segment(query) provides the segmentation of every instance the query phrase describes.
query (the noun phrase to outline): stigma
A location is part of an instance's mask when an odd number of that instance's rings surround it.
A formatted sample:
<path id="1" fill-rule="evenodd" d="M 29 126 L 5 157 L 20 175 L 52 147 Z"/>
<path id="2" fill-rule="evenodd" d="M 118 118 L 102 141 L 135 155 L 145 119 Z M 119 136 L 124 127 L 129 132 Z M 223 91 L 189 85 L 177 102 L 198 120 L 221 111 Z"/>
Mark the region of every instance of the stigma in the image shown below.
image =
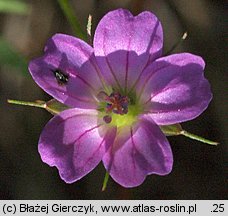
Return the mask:
<path id="1" fill-rule="evenodd" d="M 106 113 L 113 113 L 121 115 L 127 114 L 128 112 L 128 106 L 130 101 L 128 97 L 127 96 L 123 96 L 119 93 L 118 92 L 114 92 L 107 96 L 105 97 L 106 105 L 105 109 Z"/>

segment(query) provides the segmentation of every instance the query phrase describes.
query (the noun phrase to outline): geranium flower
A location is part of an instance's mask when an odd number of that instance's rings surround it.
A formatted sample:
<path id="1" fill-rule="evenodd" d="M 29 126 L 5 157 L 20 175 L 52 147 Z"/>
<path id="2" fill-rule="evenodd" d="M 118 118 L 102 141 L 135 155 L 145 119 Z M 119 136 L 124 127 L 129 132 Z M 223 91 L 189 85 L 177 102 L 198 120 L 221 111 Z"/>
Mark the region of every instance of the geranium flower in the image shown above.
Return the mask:
<path id="1" fill-rule="evenodd" d="M 120 9 L 110 12 L 103 17 L 97 26 L 92 47 L 78 38 L 62 34 L 56 34 L 47 42 L 44 55 L 30 62 L 29 70 L 33 78 L 41 88 L 54 98 L 70 107 L 70 108 L 53 117 L 47 124 L 41 134 L 38 147 L 42 160 L 50 166 L 56 166 L 62 179 L 68 183 L 72 183 L 80 179 L 91 171 L 102 161 L 106 170 L 116 182 L 125 187 L 132 187 L 140 185 L 144 180 L 146 176 L 151 174 L 166 175 L 172 170 L 173 157 L 170 145 L 159 126 L 175 124 L 193 119 L 201 114 L 207 107 L 212 97 L 208 81 L 204 77 L 203 72 L 205 64 L 201 57 L 188 53 L 181 53 L 162 57 L 163 37 L 162 27 L 157 17 L 150 12 L 144 12 L 135 17 L 127 10 Z"/>

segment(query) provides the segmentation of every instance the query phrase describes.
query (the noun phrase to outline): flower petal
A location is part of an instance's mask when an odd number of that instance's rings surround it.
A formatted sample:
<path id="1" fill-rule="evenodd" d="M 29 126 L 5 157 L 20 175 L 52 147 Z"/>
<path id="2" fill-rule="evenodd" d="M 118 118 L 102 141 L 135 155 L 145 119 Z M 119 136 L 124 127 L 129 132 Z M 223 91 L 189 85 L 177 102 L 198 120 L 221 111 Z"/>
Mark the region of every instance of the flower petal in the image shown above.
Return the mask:
<path id="1" fill-rule="evenodd" d="M 120 132 L 117 136 L 114 144 L 104 156 L 103 161 L 105 167 L 115 181 L 125 187 L 134 187 L 140 185 L 145 179 L 146 175 L 151 174 L 166 175 L 171 171 L 173 162 L 173 158 L 171 149 L 169 144 L 166 138 L 157 125 L 153 121 L 150 116 L 145 116 L 140 120 L 139 124 Z"/>
<path id="2" fill-rule="evenodd" d="M 163 34 L 161 25 L 157 17 L 150 12 L 144 12 L 135 17 L 127 10 L 120 9 L 107 13 L 100 21 L 95 32 L 94 41 L 94 52 L 100 67 L 102 70 L 104 75 L 110 84 L 128 88 L 136 81 L 142 71 L 148 63 L 161 56 L 163 41 Z"/>
<path id="3" fill-rule="evenodd" d="M 205 78 L 203 72 L 205 64 L 202 58 L 198 56 L 187 53 L 178 54 L 172 55 L 158 59 L 147 68 L 145 72 L 145 82 L 140 84 L 140 85 L 144 90 L 141 96 L 148 106 L 152 117 L 157 124 L 162 125 L 166 125 L 178 123 L 190 120 L 200 115 L 207 107 L 212 98 L 209 82 Z"/>
<path id="4" fill-rule="evenodd" d="M 106 150 L 112 143 L 115 136 L 115 130 L 111 130 L 103 131 L 102 125 L 98 124 L 97 119 L 97 112 L 95 111 L 78 109 L 69 109 L 62 112 L 58 115 L 52 118 L 45 127 L 40 137 L 38 149 L 42 159 L 46 163 L 51 166 L 56 166 L 62 179 L 67 183 L 71 183 L 78 180 L 87 174 L 96 167 L 101 160 Z M 103 135 L 100 133 L 103 132 Z"/>
<path id="5" fill-rule="evenodd" d="M 48 42 L 45 48 L 45 55 L 30 62 L 29 66 L 29 70 L 33 78 L 41 88 L 56 99 L 65 104 L 73 107 L 90 108 L 96 108 L 96 103 L 93 96 L 101 86 L 101 83 L 97 74 L 93 52 L 93 48 L 81 40 L 67 35 L 55 34 Z"/>

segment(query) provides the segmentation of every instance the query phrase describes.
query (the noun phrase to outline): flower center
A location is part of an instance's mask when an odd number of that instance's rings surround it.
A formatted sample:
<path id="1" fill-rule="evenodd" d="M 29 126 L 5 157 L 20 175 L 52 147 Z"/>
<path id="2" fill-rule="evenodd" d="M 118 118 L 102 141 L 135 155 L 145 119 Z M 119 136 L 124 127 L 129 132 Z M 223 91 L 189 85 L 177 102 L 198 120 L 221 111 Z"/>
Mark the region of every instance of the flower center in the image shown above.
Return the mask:
<path id="1" fill-rule="evenodd" d="M 128 106 L 129 102 L 130 102 L 128 97 L 127 96 L 123 96 L 119 93 L 115 92 L 116 93 L 111 93 L 110 96 L 106 97 L 106 99 L 105 101 L 107 102 L 106 107 L 106 112 L 109 113 L 114 112 L 112 113 L 123 115 L 128 113 Z"/>
<path id="2" fill-rule="evenodd" d="M 135 103 L 131 103 L 133 100 L 129 97 L 125 95 L 122 95 L 118 92 L 112 92 L 109 96 L 104 92 L 99 92 L 99 97 L 101 101 L 101 106 L 100 106 L 102 113 L 103 121 L 108 124 L 115 126 L 118 128 L 125 126 L 129 126 L 133 124 L 137 119 L 138 114 L 140 113 L 142 109 L 141 109 L 139 105 Z"/>

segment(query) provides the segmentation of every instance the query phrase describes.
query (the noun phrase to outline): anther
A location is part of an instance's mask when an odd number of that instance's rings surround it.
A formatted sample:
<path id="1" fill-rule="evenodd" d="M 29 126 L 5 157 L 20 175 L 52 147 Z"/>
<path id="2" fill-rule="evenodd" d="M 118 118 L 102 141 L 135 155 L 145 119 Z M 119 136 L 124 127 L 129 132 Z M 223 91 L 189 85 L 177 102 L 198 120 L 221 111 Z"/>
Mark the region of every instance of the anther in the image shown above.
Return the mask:
<path id="1" fill-rule="evenodd" d="M 127 96 L 123 96 L 119 93 L 116 92 L 112 93 L 106 99 L 107 104 L 106 107 L 106 112 L 109 113 L 114 112 L 112 113 L 123 115 L 128 113 L 128 109 L 129 99 Z"/>
<path id="2" fill-rule="evenodd" d="M 108 115 L 107 115 L 103 117 L 104 122 L 108 124 L 111 123 L 112 119 L 112 117 Z"/>

